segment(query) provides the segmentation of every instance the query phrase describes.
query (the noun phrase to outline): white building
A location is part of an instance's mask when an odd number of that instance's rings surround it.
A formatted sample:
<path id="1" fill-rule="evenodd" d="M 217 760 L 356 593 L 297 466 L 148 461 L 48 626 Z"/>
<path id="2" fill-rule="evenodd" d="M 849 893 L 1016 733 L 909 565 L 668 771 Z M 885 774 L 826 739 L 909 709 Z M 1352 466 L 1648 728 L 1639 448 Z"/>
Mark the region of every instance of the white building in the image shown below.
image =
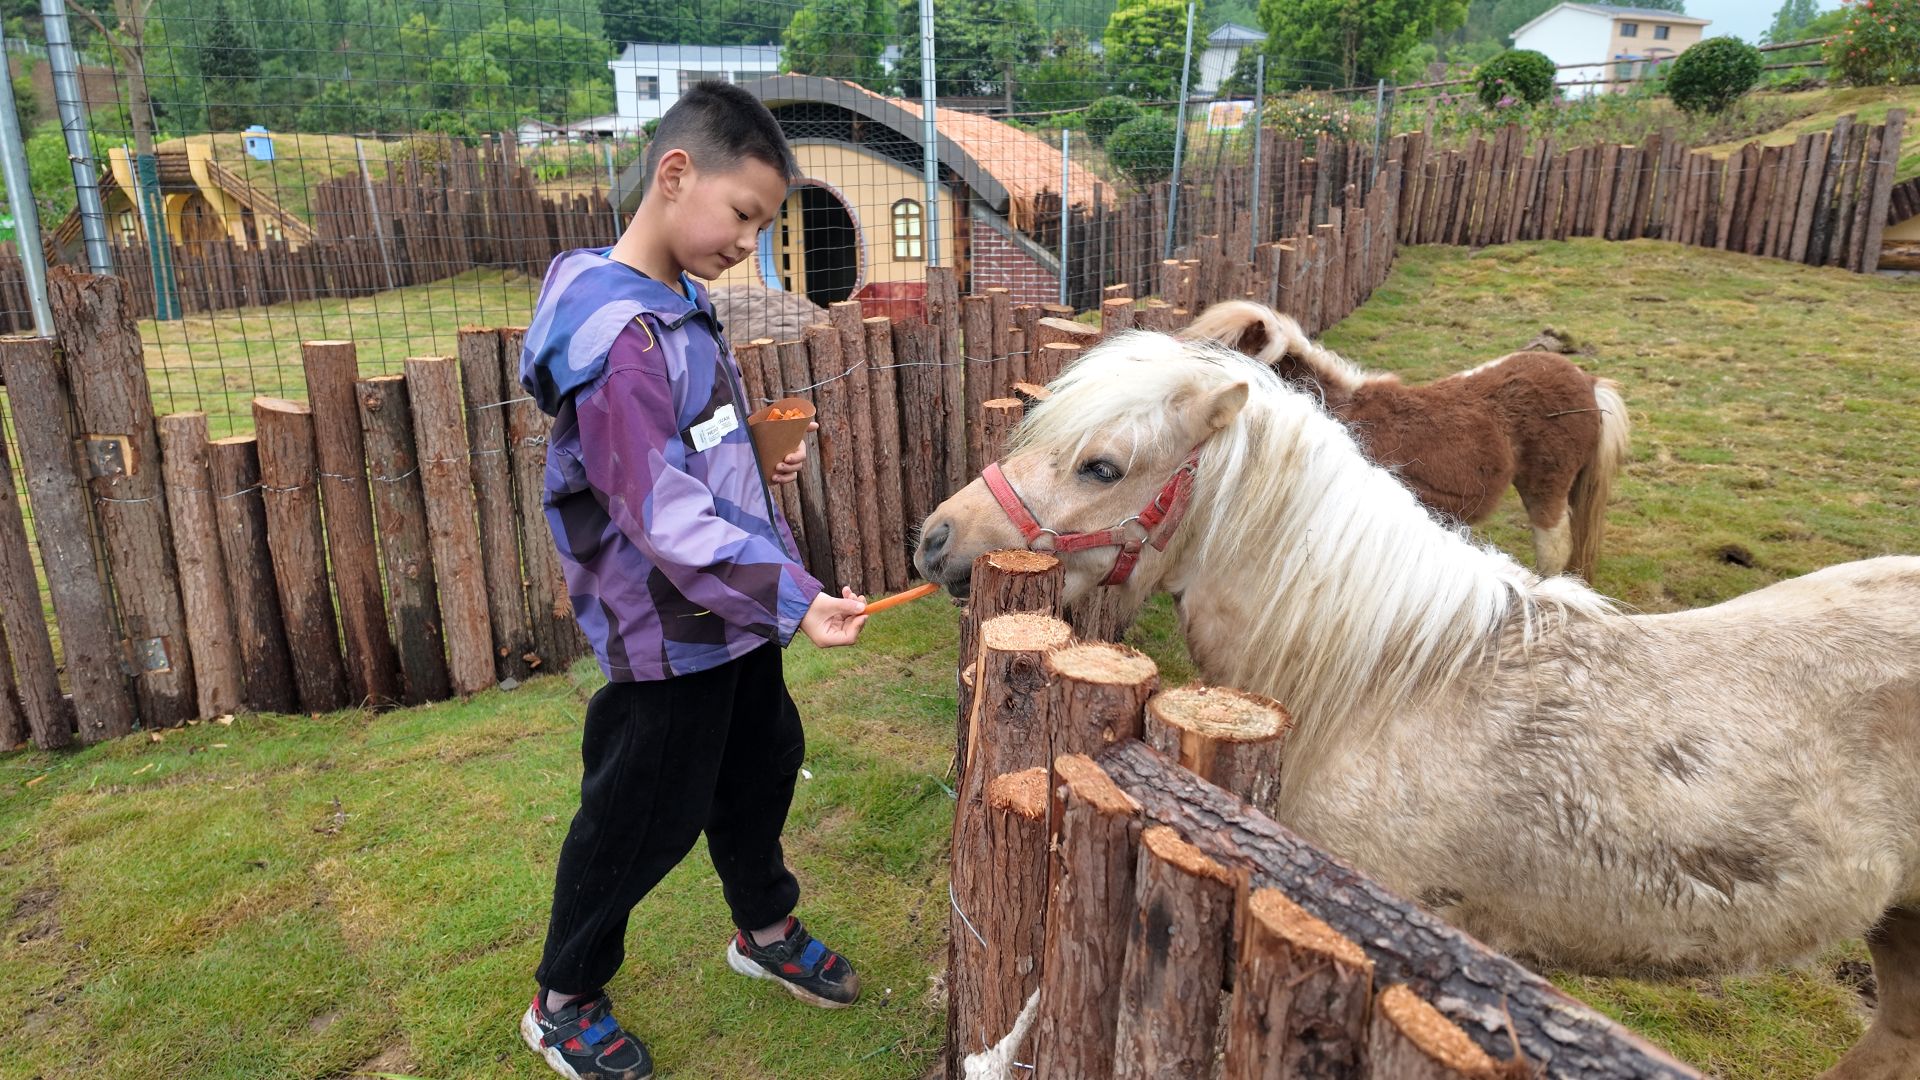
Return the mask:
<path id="1" fill-rule="evenodd" d="M 1700 40 L 1709 20 L 1657 9 L 1594 3 L 1560 3 L 1517 29 L 1512 35 L 1513 47 L 1541 52 L 1561 68 L 1555 78 L 1567 96 L 1578 97 L 1600 92 L 1623 92 L 1631 81 L 1642 77 Z"/>
<path id="2" fill-rule="evenodd" d="M 1232 72 L 1242 50 L 1248 48 L 1259 48 L 1267 39 L 1267 35 L 1261 31 L 1234 23 L 1225 23 L 1208 35 L 1204 52 L 1200 56 L 1194 92 L 1203 95 L 1213 94 Z"/>
<path id="3" fill-rule="evenodd" d="M 704 46 L 651 43 L 628 43 L 618 58 L 607 62 L 613 74 L 619 128 L 624 131 L 639 131 L 647 121 L 661 117 L 692 84 L 711 79 L 740 83 L 761 79 L 778 73 L 780 47 L 773 45 Z"/>

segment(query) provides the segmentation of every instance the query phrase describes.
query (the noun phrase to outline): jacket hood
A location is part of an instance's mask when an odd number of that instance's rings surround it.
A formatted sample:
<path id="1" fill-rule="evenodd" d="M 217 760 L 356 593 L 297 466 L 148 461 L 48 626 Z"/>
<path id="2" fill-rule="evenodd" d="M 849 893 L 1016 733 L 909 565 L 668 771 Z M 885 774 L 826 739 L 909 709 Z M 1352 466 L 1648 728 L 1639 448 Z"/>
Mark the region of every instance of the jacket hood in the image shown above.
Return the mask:
<path id="1" fill-rule="evenodd" d="M 565 251 L 550 264 L 532 322 L 526 331 L 519 367 L 519 382 L 545 413 L 555 416 L 569 395 L 596 380 L 604 370 L 612 343 L 628 323 L 642 314 L 654 315 L 668 329 L 675 329 L 696 312 L 704 312 L 718 326 L 705 288 L 683 273 L 680 278 L 686 294 L 608 257 L 610 248 Z"/>

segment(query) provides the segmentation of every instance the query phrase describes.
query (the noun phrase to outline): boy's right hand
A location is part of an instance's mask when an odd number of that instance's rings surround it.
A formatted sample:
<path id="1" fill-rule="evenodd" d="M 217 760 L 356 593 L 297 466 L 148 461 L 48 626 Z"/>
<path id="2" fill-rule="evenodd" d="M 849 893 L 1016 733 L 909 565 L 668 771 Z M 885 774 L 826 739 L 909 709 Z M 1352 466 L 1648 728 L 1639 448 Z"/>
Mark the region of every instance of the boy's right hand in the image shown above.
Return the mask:
<path id="1" fill-rule="evenodd" d="M 824 648 L 851 644 L 856 642 L 867 618 L 865 614 L 866 598 L 853 593 L 850 588 L 843 587 L 842 596 L 836 598 L 824 592 L 818 594 L 803 617 L 799 628 L 816 646 Z"/>

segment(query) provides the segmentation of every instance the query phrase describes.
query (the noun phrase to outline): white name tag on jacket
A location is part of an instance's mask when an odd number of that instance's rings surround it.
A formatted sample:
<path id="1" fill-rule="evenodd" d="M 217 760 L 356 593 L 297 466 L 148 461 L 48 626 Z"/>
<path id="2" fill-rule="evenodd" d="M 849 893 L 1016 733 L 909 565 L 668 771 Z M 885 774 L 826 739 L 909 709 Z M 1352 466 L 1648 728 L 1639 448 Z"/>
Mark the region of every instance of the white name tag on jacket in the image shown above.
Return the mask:
<path id="1" fill-rule="evenodd" d="M 708 420 L 694 426 L 689 430 L 695 452 L 707 450 L 721 442 L 724 436 L 739 427 L 735 407 L 731 404 L 719 406 Z"/>

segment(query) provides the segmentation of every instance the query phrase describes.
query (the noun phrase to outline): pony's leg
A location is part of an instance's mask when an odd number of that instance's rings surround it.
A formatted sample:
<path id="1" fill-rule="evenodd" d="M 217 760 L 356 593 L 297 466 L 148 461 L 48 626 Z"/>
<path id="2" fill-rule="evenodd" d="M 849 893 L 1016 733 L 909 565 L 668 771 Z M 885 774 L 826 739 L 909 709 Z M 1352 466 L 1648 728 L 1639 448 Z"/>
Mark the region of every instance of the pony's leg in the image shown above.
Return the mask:
<path id="1" fill-rule="evenodd" d="M 1915 1080 L 1920 1077 L 1920 908 L 1907 907 L 1891 909 L 1867 936 L 1878 992 L 1878 1002 L 1871 1025 L 1859 1041 L 1821 1080 Z"/>
<path id="2" fill-rule="evenodd" d="M 1542 577 L 1550 577 L 1565 571 L 1572 552 L 1572 528 L 1570 516 L 1563 511 L 1557 523 L 1544 527 L 1538 524 L 1532 524 L 1536 570 Z"/>

